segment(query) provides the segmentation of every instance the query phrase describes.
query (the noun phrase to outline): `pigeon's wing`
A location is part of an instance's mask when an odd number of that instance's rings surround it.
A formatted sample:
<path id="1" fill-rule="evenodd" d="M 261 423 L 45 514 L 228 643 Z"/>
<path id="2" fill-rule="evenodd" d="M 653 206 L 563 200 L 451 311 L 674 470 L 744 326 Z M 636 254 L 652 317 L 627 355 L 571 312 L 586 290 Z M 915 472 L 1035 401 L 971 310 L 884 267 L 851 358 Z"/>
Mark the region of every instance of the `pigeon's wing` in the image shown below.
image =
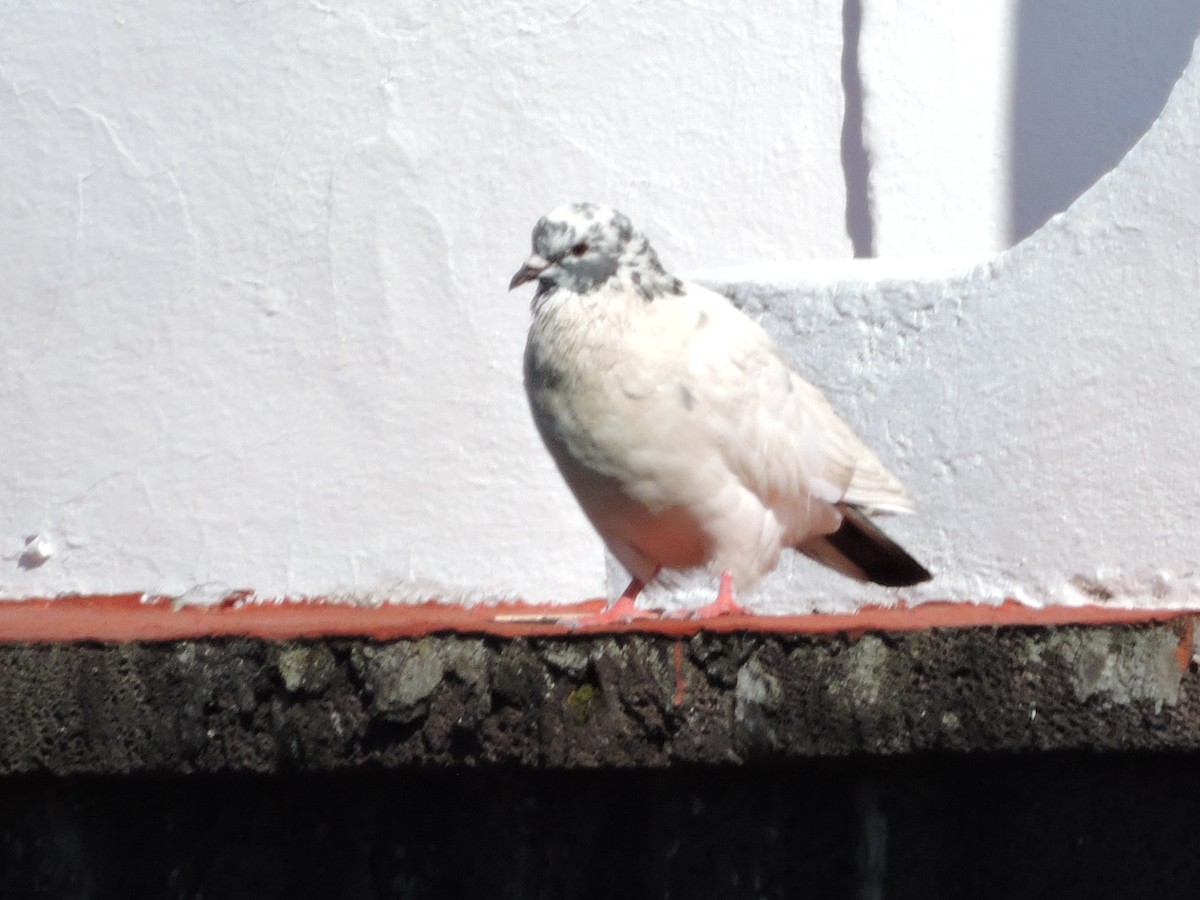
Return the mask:
<path id="1" fill-rule="evenodd" d="M 722 296 L 690 283 L 685 298 L 695 320 L 689 332 L 689 390 L 697 397 L 697 410 L 733 473 L 769 506 L 778 509 L 792 503 L 804 505 L 812 499 L 860 507 L 868 511 L 911 511 L 915 504 L 903 485 L 835 412 L 818 389 L 791 371 L 780 351 L 764 330 Z"/>
<path id="2" fill-rule="evenodd" d="M 912 497 L 897 477 L 888 469 L 847 424 L 838 417 L 822 394 L 814 387 L 793 374 L 793 378 L 802 383 L 811 394 L 808 402 L 811 408 L 820 412 L 815 415 L 826 435 L 826 445 L 833 465 L 852 469 L 840 500 L 844 504 L 861 508 L 869 512 L 912 512 L 915 507 Z"/>

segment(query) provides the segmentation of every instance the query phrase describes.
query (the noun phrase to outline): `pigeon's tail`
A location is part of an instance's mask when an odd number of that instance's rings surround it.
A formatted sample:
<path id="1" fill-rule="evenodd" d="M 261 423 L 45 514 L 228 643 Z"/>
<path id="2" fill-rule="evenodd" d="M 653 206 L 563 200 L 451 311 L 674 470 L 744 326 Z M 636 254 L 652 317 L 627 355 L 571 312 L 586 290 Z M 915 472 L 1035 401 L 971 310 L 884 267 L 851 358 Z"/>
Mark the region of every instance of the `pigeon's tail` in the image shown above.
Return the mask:
<path id="1" fill-rule="evenodd" d="M 908 586 L 930 580 L 932 574 L 884 533 L 863 512 L 853 507 L 839 504 L 839 509 L 843 514 L 843 521 L 838 530 L 819 539 L 807 542 L 797 549 L 809 557 L 850 577 L 891 587 Z"/>

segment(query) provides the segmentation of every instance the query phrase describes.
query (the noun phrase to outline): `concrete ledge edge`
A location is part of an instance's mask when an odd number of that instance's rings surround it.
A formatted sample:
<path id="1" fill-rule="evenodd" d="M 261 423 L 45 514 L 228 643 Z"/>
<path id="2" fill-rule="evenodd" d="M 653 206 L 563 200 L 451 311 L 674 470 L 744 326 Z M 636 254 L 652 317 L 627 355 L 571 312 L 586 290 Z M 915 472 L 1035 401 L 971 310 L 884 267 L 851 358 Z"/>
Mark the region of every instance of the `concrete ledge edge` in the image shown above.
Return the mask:
<path id="1" fill-rule="evenodd" d="M 995 625 L 898 631 L 563 634 L 508 638 L 487 634 L 434 634 L 396 639 L 339 635 L 287 640 L 234 636 L 107 643 L 15 642 L 0 645 L 0 774 L 303 772 L 495 765 L 554 768 L 774 765 L 816 758 L 949 752 L 1188 751 L 1200 750 L 1200 695 L 1191 616 L 1175 613 L 1162 619 L 1114 624 Z"/>

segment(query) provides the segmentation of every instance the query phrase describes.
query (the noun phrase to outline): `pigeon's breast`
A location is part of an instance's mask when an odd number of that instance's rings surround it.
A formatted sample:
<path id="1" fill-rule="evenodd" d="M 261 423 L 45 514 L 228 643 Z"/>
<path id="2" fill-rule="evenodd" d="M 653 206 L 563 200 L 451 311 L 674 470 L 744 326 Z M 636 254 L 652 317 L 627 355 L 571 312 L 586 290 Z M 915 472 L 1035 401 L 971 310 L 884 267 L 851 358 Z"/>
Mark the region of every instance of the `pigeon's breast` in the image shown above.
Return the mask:
<path id="1" fill-rule="evenodd" d="M 601 459 L 605 454 L 597 443 L 607 426 L 620 417 L 620 367 L 627 324 L 616 307 L 595 294 L 581 295 L 558 291 L 537 309 L 527 340 L 524 362 L 525 386 L 534 419 L 544 440 L 566 448 L 578 461 L 603 467 Z"/>

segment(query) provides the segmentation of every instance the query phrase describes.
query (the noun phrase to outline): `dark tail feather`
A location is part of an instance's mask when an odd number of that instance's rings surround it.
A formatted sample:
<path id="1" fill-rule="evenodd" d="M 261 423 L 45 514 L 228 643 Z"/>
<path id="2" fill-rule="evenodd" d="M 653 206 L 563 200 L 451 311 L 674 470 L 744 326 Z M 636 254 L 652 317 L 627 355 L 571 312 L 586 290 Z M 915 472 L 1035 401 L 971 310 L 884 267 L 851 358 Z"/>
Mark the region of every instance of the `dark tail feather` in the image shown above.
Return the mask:
<path id="1" fill-rule="evenodd" d="M 863 513 L 852 507 L 841 505 L 840 509 L 844 516 L 842 524 L 837 531 L 824 537 L 822 541 L 828 548 L 813 547 L 800 548 L 803 552 L 846 574 L 890 587 L 904 587 L 931 580 L 932 574 L 894 542 Z M 830 559 L 829 547 L 840 560 Z"/>

